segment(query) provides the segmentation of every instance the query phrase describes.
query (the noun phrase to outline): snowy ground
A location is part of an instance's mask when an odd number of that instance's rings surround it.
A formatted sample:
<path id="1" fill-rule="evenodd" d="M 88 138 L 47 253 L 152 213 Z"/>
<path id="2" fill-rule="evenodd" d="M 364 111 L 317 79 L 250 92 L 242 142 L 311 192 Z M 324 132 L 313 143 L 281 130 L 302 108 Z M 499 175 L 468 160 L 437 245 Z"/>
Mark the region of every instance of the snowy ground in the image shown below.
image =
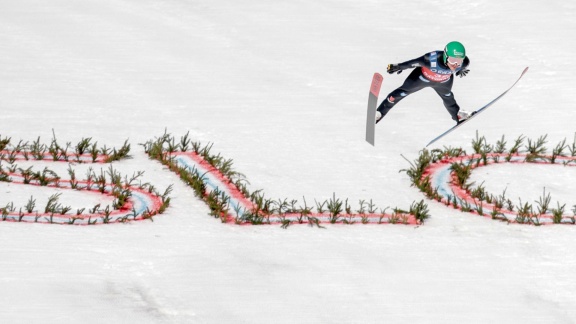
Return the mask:
<path id="1" fill-rule="evenodd" d="M 465 44 L 472 63 L 468 77 L 455 80 L 454 92 L 462 108 L 473 111 L 504 91 L 527 65 L 531 69 L 518 86 L 492 108 L 436 145 L 459 146 L 469 150 L 477 128 L 492 144 L 503 135 L 510 141 L 522 134 L 534 139 L 548 133 L 549 147 L 574 136 L 576 80 L 569 64 L 576 49 L 576 6 L 573 2 L 477 1 L 471 3 L 451 0 L 390 2 L 341 0 L 291 1 L 96 0 L 0 1 L 0 134 L 16 140 L 51 139 L 53 129 L 61 143 L 88 137 L 108 146 L 119 146 L 129 138 L 134 159 L 114 164 L 123 173 L 146 170 L 145 179 L 162 188 L 174 183 L 172 208 L 154 221 L 89 227 L 0 222 L 0 321 L 4 323 L 271 323 L 488 323 L 576 323 L 576 256 L 573 252 L 575 228 L 571 226 L 535 227 L 505 224 L 461 213 L 429 200 L 431 218 L 424 226 L 329 226 L 325 230 L 295 225 L 284 231 L 279 226 L 243 227 L 225 225 L 207 216 L 208 210 L 176 177 L 146 157 L 140 144 L 162 134 L 165 129 L 179 137 L 189 131 L 196 141 L 214 142 L 214 150 L 235 161 L 235 168 L 247 176 L 253 189 L 263 189 L 269 197 L 325 200 L 336 194 L 354 201 L 372 198 L 378 206 L 406 207 L 424 197 L 399 170 L 409 166 L 401 154 L 411 161 L 429 140 L 453 124 L 434 91 L 425 90 L 406 99 L 378 125 L 375 148 L 363 142 L 368 85 L 374 72 L 384 72 L 386 64 L 409 60 L 457 39 Z M 530 201 L 537 200 L 545 186 L 555 199 L 574 206 L 574 167 L 514 166 L 485 167 L 474 176 L 496 193 L 509 186 L 508 195 Z M 0 185 L 0 205 L 41 194 L 21 185 Z M 407 74 L 384 76 L 382 97 L 401 83 Z"/>

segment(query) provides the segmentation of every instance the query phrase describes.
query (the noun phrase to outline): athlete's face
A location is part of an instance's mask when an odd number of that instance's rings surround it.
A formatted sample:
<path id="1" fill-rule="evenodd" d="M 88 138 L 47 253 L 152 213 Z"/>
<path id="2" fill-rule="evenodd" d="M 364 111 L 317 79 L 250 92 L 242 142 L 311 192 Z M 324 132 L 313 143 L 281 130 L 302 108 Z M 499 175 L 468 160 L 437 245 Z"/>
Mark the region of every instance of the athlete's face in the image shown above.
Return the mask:
<path id="1" fill-rule="evenodd" d="M 446 63 L 449 68 L 453 71 L 455 70 L 462 65 L 464 59 L 462 58 L 460 58 L 448 57 Z"/>

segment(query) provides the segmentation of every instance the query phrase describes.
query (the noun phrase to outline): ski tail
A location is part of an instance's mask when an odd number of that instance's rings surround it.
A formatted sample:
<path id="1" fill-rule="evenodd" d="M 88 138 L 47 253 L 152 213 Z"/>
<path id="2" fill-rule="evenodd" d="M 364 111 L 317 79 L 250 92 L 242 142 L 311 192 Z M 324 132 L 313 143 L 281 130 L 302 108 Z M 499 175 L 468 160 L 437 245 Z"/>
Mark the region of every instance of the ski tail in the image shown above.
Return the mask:
<path id="1" fill-rule="evenodd" d="M 370 89 L 369 96 L 367 113 L 366 130 L 366 141 L 373 146 L 375 145 L 375 125 L 376 121 L 375 118 L 378 98 L 383 78 L 381 74 L 375 73 L 373 77 Z"/>

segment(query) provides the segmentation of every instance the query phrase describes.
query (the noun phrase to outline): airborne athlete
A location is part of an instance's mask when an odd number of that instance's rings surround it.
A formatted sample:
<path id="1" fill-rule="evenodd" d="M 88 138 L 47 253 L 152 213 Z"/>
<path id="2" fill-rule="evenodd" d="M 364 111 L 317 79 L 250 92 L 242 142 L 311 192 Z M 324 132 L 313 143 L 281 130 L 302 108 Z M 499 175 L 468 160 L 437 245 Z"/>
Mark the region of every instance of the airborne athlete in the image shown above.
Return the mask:
<path id="1" fill-rule="evenodd" d="M 466 68 L 470 65 L 470 59 L 466 56 L 464 46 L 459 42 L 449 42 L 445 47 L 443 51 L 434 51 L 412 60 L 403 63 L 395 64 L 388 64 L 387 71 L 389 74 L 400 73 L 404 70 L 414 68 L 403 84 L 403 85 L 390 93 L 377 109 L 376 116 L 376 124 L 400 101 L 407 96 L 424 88 L 429 87 L 433 88 L 442 99 L 445 106 L 454 121 L 459 123 L 469 118 L 471 113 L 461 110 L 457 103 L 451 90 L 454 78 L 454 74 L 463 78 L 470 71 Z"/>

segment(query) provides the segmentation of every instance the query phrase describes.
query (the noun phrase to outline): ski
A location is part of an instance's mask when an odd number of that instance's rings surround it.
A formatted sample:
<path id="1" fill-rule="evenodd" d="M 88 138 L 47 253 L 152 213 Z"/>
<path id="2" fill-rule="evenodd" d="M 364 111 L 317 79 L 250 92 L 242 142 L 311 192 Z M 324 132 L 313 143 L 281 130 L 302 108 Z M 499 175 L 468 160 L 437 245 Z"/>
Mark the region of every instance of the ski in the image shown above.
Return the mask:
<path id="1" fill-rule="evenodd" d="M 374 147 L 375 141 L 375 135 L 376 113 L 378 97 L 383 79 L 382 75 L 376 72 L 373 77 L 371 85 L 369 94 L 367 114 L 366 129 L 366 141 Z"/>
<path id="2" fill-rule="evenodd" d="M 426 146 L 427 147 L 451 132 L 463 125 L 483 111 L 489 107 L 501 98 L 513 88 L 524 75 L 528 70 L 527 66 L 523 71 L 519 78 L 509 88 L 496 98 L 484 106 L 477 110 L 473 112 L 469 118 L 454 126 L 449 129 L 429 142 Z"/>

